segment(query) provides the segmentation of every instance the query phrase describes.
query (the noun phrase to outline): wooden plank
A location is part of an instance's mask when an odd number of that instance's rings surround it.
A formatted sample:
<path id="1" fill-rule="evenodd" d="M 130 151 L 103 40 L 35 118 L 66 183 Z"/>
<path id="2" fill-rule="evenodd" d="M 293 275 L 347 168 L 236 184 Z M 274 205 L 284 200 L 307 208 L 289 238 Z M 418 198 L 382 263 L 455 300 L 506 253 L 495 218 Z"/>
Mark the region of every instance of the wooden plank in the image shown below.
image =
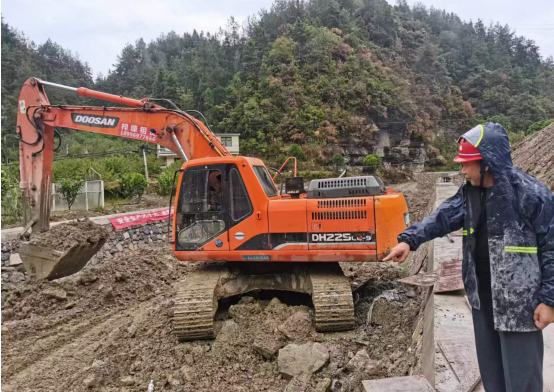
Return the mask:
<path id="1" fill-rule="evenodd" d="M 478 363 L 474 344 L 470 344 L 464 339 L 454 338 L 452 339 L 436 341 L 439 347 L 452 368 L 458 379 L 463 381 L 476 369 L 478 369 Z"/>
<path id="2" fill-rule="evenodd" d="M 472 392 L 481 380 L 481 376 L 478 368 L 471 371 L 463 380 L 462 378 L 460 383 L 453 392 Z"/>
<path id="3" fill-rule="evenodd" d="M 406 284 L 427 287 L 434 286 L 438 278 L 438 273 L 420 273 L 415 275 L 413 275 L 399 280 L 397 281 Z"/>
<path id="4" fill-rule="evenodd" d="M 451 260 L 453 261 L 443 262 L 441 265 L 439 276 L 434 288 L 434 293 L 438 293 L 454 291 L 460 290 L 464 288 L 462 277 L 462 260 Z"/>
<path id="5" fill-rule="evenodd" d="M 419 376 L 412 376 L 388 378 L 384 379 L 362 381 L 365 392 L 404 392 L 408 391 L 413 392 L 433 392 L 435 390 L 429 383 L 425 377 L 417 375 Z"/>

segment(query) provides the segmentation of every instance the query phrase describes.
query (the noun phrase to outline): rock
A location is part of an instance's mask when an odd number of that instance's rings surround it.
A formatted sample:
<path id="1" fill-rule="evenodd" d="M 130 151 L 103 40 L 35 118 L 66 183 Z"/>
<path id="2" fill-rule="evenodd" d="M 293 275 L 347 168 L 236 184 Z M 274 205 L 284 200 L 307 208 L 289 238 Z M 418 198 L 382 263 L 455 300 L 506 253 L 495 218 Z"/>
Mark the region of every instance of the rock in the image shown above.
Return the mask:
<path id="1" fill-rule="evenodd" d="M 90 375 L 82 381 L 86 388 L 91 388 L 98 384 L 98 380 L 96 376 L 93 374 L 91 375 Z"/>
<path id="2" fill-rule="evenodd" d="M 327 392 L 331 386 L 331 379 L 329 378 L 325 378 L 319 381 L 314 389 L 314 392 Z"/>
<path id="3" fill-rule="evenodd" d="M 255 302 L 255 299 L 253 297 L 249 296 L 243 296 L 239 301 L 238 303 L 241 304 L 251 304 Z"/>
<path id="4" fill-rule="evenodd" d="M 189 382 L 193 379 L 193 375 L 194 371 L 193 368 L 187 365 L 185 365 L 180 368 L 180 372 L 183 379 Z"/>
<path id="5" fill-rule="evenodd" d="M 281 303 L 281 301 L 277 298 L 276 297 L 272 298 L 272 299 L 268 305 L 268 307 L 272 307 L 278 305 L 282 304 Z"/>
<path id="6" fill-rule="evenodd" d="M 343 382 L 340 380 L 336 379 L 332 381 L 330 389 L 333 392 L 338 392 L 342 389 L 343 385 Z"/>
<path id="7" fill-rule="evenodd" d="M 187 365 L 192 366 L 194 363 L 194 358 L 192 354 L 187 354 L 184 356 L 184 360 Z"/>
<path id="8" fill-rule="evenodd" d="M 8 320 L 14 317 L 15 315 L 15 313 L 13 309 L 6 309 L 1 312 L 2 318 L 4 320 Z"/>
<path id="9" fill-rule="evenodd" d="M 59 301 L 63 301 L 67 300 L 67 295 L 66 291 L 60 288 L 49 288 L 45 290 L 44 290 L 43 294 L 47 297 L 50 298 L 55 299 Z"/>
<path id="10" fill-rule="evenodd" d="M 14 253 L 10 255 L 9 260 L 9 265 L 13 267 L 16 267 L 22 264 L 23 264 L 21 258 L 18 253 Z"/>
<path id="11" fill-rule="evenodd" d="M 75 307 L 76 303 L 77 302 L 71 302 L 67 303 L 64 307 L 65 310 L 70 309 L 74 307 Z"/>
<path id="12" fill-rule="evenodd" d="M 280 336 L 275 336 L 274 334 L 262 332 L 256 336 L 252 347 L 265 358 L 269 359 L 273 358 L 276 353 L 287 343 L 284 338 Z"/>
<path id="13" fill-rule="evenodd" d="M 123 246 L 119 243 L 116 244 L 116 249 L 120 252 L 124 251 L 123 250 Z"/>
<path id="14" fill-rule="evenodd" d="M 92 367 L 97 369 L 101 368 L 105 365 L 105 361 L 99 360 L 100 359 L 95 359 L 94 361 L 93 359 Z"/>
<path id="15" fill-rule="evenodd" d="M 11 272 L 16 271 L 16 268 L 15 267 L 11 267 L 5 266 L 7 267 L 1 267 L 1 272 Z"/>
<path id="16" fill-rule="evenodd" d="M 124 232 L 123 235 L 124 240 L 130 239 L 130 234 L 128 232 Z"/>
<path id="17" fill-rule="evenodd" d="M 309 335 L 311 331 L 312 327 L 312 320 L 309 313 L 306 311 L 298 311 L 293 314 L 282 324 L 278 328 L 279 331 L 284 334 L 287 338 L 292 339 L 303 338 Z"/>
<path id="18" fill-rule="evenodd" d="M 123 377 L 120 379 L 120 383 L 125 386 L 131 386 L 135 385 L 135 379 L 131 376 L 125 376 L 127 377 Z"/>
<path id="19" fill-rule="evenodd" d="M 25 275 L 22 273 L 17 271 L 13 273 L 12 274 L 10 278 L 10 282 L 15 283 L 19 283 L 25 281 Z"/>
<path id="20" fill-rule="evenodd" d="M 236 337 L 239 333 L 239 326 L 232 320 L 226 320 L 220 330 L 217 336 L 217 340 L 224 342 L 228 342 L 232 341 L 234 337 Z"/>
<path id="21" fill-rule="evenodd" d="M 1 261 L 4 262 L 10 260 L 11 256 L 10 258 L 10 253 L 8 252 L 2 252 L 1 255 Z"/>
<path id="22" fill-rule="evenodd" d="M 354 356 L 346 365 L 346 369 L 351 372 L 355 372 L 367 374 L 371 375 L 376 373 L 378 369 L 378 365 L 375 361 L 370 358 L 365 349 L 360 349 Z"/>
<path id="23" fill-rule="evenodd" d="M 305 392 L 308 390 L 309 384 L 305 381 L 304 381 L 297 377 L 295 377 L 289 382 L 284 391 L 285 392 Z"/>
<path id="24" fill-rule="evenodd" d="M 134 338 L 136 336 L 138 329 L 136 325 L 134 324 L 132 324 L 127 330 L 130 336 L 130 337 Z"/>
<path id="25" fill-rule="evenodd" d="M 83 271 L 81 276 L 80 278 L 80 282 L 85 285 L 95 282 L 98 278 L 96 274 L 92 271 L 90 270 L 86 270 L 84 271 Z"/>
<path id="26" fill-rule="evenodd" d="M 171 387 L 175 389 L 179 389 L 176 387 L 178 387 L 182 384 L 181 383 L 178 378 L 171 375 L 169 376 L 168 377 L 167 381 Z"/>
<path id="27" fill-rule="evenodd" d="M 116 272 L 114 276 L 115 281 L 125 281 L 127 280 L 129 276 L 128 275 L 124 273 Z"/>
<path id="28" fill-rule="evenodd" d="M 411 298 L 415 298 L 416 296 L 416 294 L 414 290 L 410 289 L 405 293 L 406 297 Z"/>
<path id="29" fill-rule="evenodd" d="M 299 377 L 304 380 L 308 380 L 312 374 L 321 369 L 329 361 L 329 353 L 327 348 L 323 345 L 319 343 L 310 342 L 302 345 L 290 344 L 279 350 L 278 361 L 278 368 L 280 373 L 284 376 L 290 378 Z"/>

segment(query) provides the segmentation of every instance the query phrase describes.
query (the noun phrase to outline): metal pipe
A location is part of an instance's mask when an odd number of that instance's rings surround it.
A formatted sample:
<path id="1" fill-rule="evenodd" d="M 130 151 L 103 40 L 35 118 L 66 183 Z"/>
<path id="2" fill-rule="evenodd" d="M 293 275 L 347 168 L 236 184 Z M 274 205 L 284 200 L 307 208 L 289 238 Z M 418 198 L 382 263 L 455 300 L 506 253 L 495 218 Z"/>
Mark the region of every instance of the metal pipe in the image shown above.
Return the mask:
<path id="1" fill-rule="evenodd" d="M 171 132 L 172 138 L 178 148 L 180 154 L 183 160 L 187 163 L 188 159 L 177 138 L 174 132 Z"/>
<path id="2" fill-rule="evenodd" d="M 44 81 L 37 78 L 35 79 L 41 84 L 50 86 L 62 89 L 70 90 L 71 91 L 77 92 L 77 88 L 72 87 L 59 84 L 45 81 Z"/>

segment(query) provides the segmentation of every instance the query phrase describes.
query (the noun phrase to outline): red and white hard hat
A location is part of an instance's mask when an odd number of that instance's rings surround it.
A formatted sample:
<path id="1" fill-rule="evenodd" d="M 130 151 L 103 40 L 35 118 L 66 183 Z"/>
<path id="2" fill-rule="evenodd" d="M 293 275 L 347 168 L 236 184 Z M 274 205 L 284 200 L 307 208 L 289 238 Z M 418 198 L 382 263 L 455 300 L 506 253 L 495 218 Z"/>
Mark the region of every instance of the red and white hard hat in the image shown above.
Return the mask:
<path id="1" fill-rule="evenodd" d="M 458 156 L 454 157 L 454 162 L 460 163 L 481 160 L 482 158 L 480 152 L 477 147 L 474 146 L 464 138 L 460 138 L 459 145 Z"/>

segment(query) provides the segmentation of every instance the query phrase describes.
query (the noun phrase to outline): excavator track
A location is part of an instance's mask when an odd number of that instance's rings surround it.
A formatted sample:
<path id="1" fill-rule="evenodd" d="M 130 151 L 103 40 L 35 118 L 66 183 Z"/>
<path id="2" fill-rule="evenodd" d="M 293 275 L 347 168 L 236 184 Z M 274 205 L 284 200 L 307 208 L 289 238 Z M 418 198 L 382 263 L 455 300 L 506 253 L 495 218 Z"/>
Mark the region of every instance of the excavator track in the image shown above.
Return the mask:
<path id="1" fill-rule="evenodd" d="M 312 284 L 312 299 L 315 310 L 315 316 L 316 330 L 320 332 L 342 331 L 353 330 L 355 323 L 354 306 L 351 288 L 348 279 L 343 273 L 338 263 L 326 263 L 315 266 L 310 266 L 309 273 Z"/>
<path id="2" fill-rule="evenodd" d="M 173 323 L 173 331 L 179 340 L 185 340 L 208 339 L 214 337 L 214 316 L 217 309 L 218 302 L 215 294 L 215 290 L 218 284 L 220 274 L 220 270 L 200 270 L 189 274 L 186 279 L 180 282 L 175 299 Z"/>
<path id="3" fill-rule="evenodd" d="M 179 340 L 209 339 L 214 337 L 214 319 L 219 299 L 261 290 L 276 290 L 307 293 L 311 295 L 315 310 L 316 331 L 325 332 L 353 330 L 355 323 L 353 299 L 349 281 L 344 275 L 338 263 L 277 263 L 273 264 L 261 263 L 229 263 L 225 266 L 215 265 L 209 270 L 199 270 L 188 275 L 186 279 L 179 283 L 174 308 L 173 331 Z"/>

